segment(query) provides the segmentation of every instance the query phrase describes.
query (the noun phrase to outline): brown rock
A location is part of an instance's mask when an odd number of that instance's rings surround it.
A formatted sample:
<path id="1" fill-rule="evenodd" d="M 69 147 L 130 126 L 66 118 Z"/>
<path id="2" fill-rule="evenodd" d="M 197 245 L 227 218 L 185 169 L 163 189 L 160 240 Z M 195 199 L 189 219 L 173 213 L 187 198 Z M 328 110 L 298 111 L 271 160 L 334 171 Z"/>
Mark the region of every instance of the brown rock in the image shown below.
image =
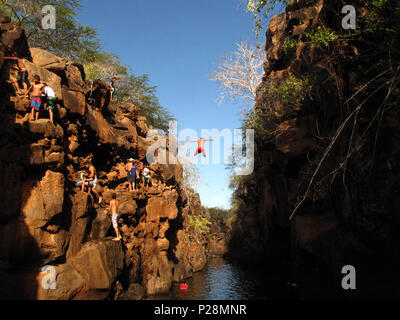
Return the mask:
<path id="1" fill-rule="evenodd" d="M 85 244 L 77 256 L 76 256 L 68 262 L 81 274 L 85 282 L 85 292 L 81 292 L 77 299 L 103 299 L 107 297 L 113 283 L 121 272 L 123 268 L 124 260 L 124 254 L 120 242 L 110 241 L 92 241 Z"/>
<path id="2" fill-rule="evenodd" d="M 160 218 L 167 218 L 171 220 L 175 219 L 178 214 L 178 210 L 176 206 L 177 196 L 177 191 L 170 191 L 164 193 L 162 197 L 153 197 L 149 199 L 146 207 L 147 217 L 146 216 L 147 221 L 159 221 Z"/>
<path id="3" fill-rule="evenodd" d="M 40 119 L 36 121 L 30 121 L 25 124 L 27 129 L 32 133 L 42 134 L 45 137 L 53 137 L 62 138 L 64 133 L 62 128 L 61 126 L 57 124 L 53 124 L 47 119 Z"/>
<path id="4" fill-rule="evenodd" d="M 67 59 L 65 58 L 61 58 L 49 52 L 39 48 L 30 48 L 30 52 L 33 60 L 33 63 L 37 65 L 42 68 L 43 68 L 60 76 L 62 76 L 66 67 Z"/>
<path id="5" fill-rule="evenodd" d="M 145 291 L 144 287 L 137 283 L 132 283 L 129 287 L 127 291 L 122 293 L 118 298 L 118 300 L 141 300 L 143 299 L 145 295 Z"/>
<path id="6" fill-rule="evenodd" d="M 63 103 L 64 105 L 70 112 L 75 113 L 82 115 L 86 114 L 85 113 L 86 105 L 86 101 L 85 96 L 82 92 L 72 91 L 65 88 L 62 88 L 63 99 Z"/>
<path id="7" fill-rule="evenodd" d="M 158 248 L 160 251 L 164 251 L 168 250 L 169 246 L 169 242 L 168 239 L 164 238 L 160 238 L 158 239 L 157 240 L 157 244 Z"/>
<path id="8" fill-rule="evenodd" d="M 83 92 L 84 90 L 85 84 L 82 78 L 82 76 L 81 72 L 77 66 L 73 65 L 68 65 L 65 70 L 65 76 L 67 80 L 67 87 L 70 91 Z"/>
<path id="9" fill-rule="evenodd" d="M 42 227 L 54 216 L 62 212 L 64 197 L 64 175 L 48 170 L 39 183 L 30 180 L 23 182 L 22 188 L 21 211 L 26 223 L 33 228 L 38 228 Z"/>

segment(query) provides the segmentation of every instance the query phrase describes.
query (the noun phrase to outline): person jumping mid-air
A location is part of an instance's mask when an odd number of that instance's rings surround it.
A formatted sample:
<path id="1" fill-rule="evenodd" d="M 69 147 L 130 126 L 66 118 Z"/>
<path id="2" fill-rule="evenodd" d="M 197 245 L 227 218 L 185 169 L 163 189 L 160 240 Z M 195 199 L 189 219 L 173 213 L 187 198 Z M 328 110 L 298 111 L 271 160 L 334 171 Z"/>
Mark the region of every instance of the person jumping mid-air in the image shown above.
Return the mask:
<path id="1" fill-rule="evenodd" d="M 106 208 L 106 213 L 107 215 L 108 211 L 111 211 L 112 223 L 114 229 L 116 234 L 116 237 L 111 240 L 115 241 L 119 241 L 122 238 L 118 228 L 118 220 L 119 216 L 118 211 L 119 203 L 117 199 L 116 200 L 116 195 L 114 192 L 112 195 L 112 199 L 108 208 Z"/>
<path id="2" fill-rule="evenodd" d="M 207 141 L 215 141 L 211 139 L 207 139 L 201 138 L 198 140 L 192 140 L 188 142 L 197 142 L 198 144 L 197 150 L 196 151 L 193 156 L 196 156 L 201 153 L 205 158 L 206 156 L 206 155 L 204 147 L 204 142 Z"/>
<path id="3" fill-rule="evenodd" d="M 25 95 L 27 97 L 30 92 L 31 91 L 32 91 L 31 96 L 31 118 L 30 116 L 31 121 L 36 120 L 38 120 L 39 116 L 40 109 L 42 105 L 42 94 L 44 93 L 44 89 L 45 87 L 43 83 L 41 83 L 40 78 L 37 74 L 33 78 L 33 82 L 34 82 L 27 91 Z"/>

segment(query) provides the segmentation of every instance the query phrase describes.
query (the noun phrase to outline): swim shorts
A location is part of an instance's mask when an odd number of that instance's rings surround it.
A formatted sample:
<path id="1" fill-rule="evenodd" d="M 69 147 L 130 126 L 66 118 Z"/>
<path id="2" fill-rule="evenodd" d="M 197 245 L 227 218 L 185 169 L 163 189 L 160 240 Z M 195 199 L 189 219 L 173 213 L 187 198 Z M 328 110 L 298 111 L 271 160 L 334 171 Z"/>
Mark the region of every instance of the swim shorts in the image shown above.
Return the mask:
<path id="1" fill-rule="evenodd" d="M 25 82 L 26 84 L 28 77 L 28 71 L 26 70 L 22 71 L 19 71 L 17 79 L 20 81 Z"/>
<path id="2" fill-rule="evenodd" d="M 42 103 L 42 98 L 38 96 L 32 96 L 31 99 L 31 107 L 37 109 L 35 110 L 39 111 Z"/>
<path id="3" fill-rule="evenodd" d="M 116 227 L 114 228 L 118 227 L 118 219 L 119 215 L 117 214 L 112 214 L 112 223 L 113 227 Z"/>
<path id="4" fill-rule="evenodd" d="M 205 150 L 204 148 L 200 147 L 197 149 L 197 154 L 203 153 Z"/>
<path id="5" fill-rule="evenodd" d="M 129 183 L 136 183 L 136 178 L 132 176 L 129 174 L 128 174 L 127 178 Z"/>
<path id="6" fill-rule="evenodd" d="M 90 181 L 91 185 L 93 188 L 94 189 L 95 189 L 98 183 L 98 181 L 97 176 L 94 180 Z"/>
<path id="7" fill-rule="evenodd" d="M 53 97 L 47 97 L 46 102 L 47 102 L 47 106 L 49 109 L 50 110 L 54 110 L 55 106 L 55 101 L 57 100 Z"/>

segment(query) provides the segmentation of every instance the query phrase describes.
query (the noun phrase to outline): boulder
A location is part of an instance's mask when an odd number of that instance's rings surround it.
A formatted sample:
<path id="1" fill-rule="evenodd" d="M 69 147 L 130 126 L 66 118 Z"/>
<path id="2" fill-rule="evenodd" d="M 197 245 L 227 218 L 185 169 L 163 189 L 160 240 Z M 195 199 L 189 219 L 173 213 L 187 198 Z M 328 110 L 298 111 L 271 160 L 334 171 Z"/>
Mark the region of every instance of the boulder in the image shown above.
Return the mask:
<path id="1" fill-rule="evenodd" d="M 86 100 L 85 96 L 82 92 L 74 91 L 69 90 L 65 88 L 62 88 L 63 102 L 64 105 L 66 109 L 67 109 L 72 113 L 74 113 L 79 114 L 83 116 L 85 114 L 86 104 Z"/>
<path id="2" fill-rule="evenodd" d="M 136 125 L 138 130 L 139 135 L 144 136 L 148 133 L 149 130 L 147 122 L 147 118 L 142 116 L 138 116 L 136 121 Z"/>
<path id="3" fill-rule="evenodd" d="M 32 133 L 44 135 L 42 136 L 46 137 L 51 137 L 62 138 L 64 134 L 64 132 L 61 126 L 60 125 L 51 123 L 48 119 L 39 119 L 36 121 L 30 121 L 26 123 L 25 122 L 25 127 Z"/>
<path id="4" fill-rule="evenodd" d="M 176 191 L 177 190 L 165 191 L 162 196 L 151 197 L 148 201 L 146 208 L 147 217 L 146 218 L 147 221 L 158 221 L 162 218 L 167 218 L 171 220 L 175 219 L 178 214 L 178 210 L 176 206 L 178 195 Z"/>
<path id="5" fill-rule="evenodd" d="M 65 76 L 67 81 L 66 86 L 70 91 L 82 92 L 84 91 L 85 83 L 83 79 L 82 78 L 82 74 L 78 67 L 74 65 L 68 65 L 65 70 Z"/>
<path id="6" fill-rule="evenodd" d="M 73 266 L 75 270 L 79 271 L 85 282 L 85 292 L 82 292 L 78 297 L 78 299 L 105 299 L 108 295 L 115 280 L 122 270 L 124 265 L 124 253 L 120 242 L 110 241 L 90 241 L 84 245 L 77 256 L 76 256 L 68 262 Z"/>
<path id="7" fill-rule="evenodd" d="M 48 170 L 40 181 L 30 180 L 24 181 L 22 184 L 21 207 L 21 213 L 28 226 L 35 228 L 40 228 L 44 226 L 56 215 L 61 213 L 63 209 L 64 195 L 64 177 L 61 173 L 53 172 Z"/>
<path id="8" fill-rule="evenodd" d="M 45 50 L 38 48 L 30 48 L 30 52 L 32 57 L 33 63 L 38 66 L 56 74 L 60 76 L 60 77 L 64 75 L 64 71 L 66 67 L 68 59 L 64 58 L 61 58 Z"/>
<path id="9" fill-rule="evenodd" d="M 111 226 L 111 218 L 105 213 L 105 209 L 101 208 L 100 208 L 96 210 L 96 217 L 92 220 L 91 227 L 90 239 L 95 240 L 105 239 L 107 233 Z"/>

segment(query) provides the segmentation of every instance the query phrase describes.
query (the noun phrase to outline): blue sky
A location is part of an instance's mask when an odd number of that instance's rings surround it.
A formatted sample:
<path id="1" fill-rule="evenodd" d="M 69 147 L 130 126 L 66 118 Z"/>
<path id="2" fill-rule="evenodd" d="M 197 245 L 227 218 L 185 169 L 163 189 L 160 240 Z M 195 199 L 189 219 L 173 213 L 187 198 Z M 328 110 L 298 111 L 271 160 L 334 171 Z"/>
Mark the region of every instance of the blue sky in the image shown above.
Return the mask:
<path id="1" fill-rule="evenodd" d="M 135 74 L 148 74 L 152 85 L 157 86 L 157 95 L 160 101 L 178 120 L 178 131 L 187 128 L 194 129 L 200 137 L 201 129 L 233 129 L 241 127 L 238 115 L 240 106 L 227 102 L 218 107 L 218 85 L 209 79 L 209 74 L 215 70 L 221 58 L 236 48 L 235 43 L 243 40 L 254 41 L 252 16 L 245 11 L 245 4 L 240 0 L 155 0 L 151 1 L 137 0 L 86 0 L 78 18 L 80 23 L 89 25 L 97 29 L 105 51 L 118 55 L 124 64 L 130 66 Z M 228 188 L 229 174 L 224 165 L 203 164 L 199 161 L 201 181 L 197 188 L 204 206 L 217 206 L 229 208 L 231 192 Z M 206 153 L 211 156 L 209 145 L 206 145 Z M 196 151 L 194 143 L 192 152 Z"/>

